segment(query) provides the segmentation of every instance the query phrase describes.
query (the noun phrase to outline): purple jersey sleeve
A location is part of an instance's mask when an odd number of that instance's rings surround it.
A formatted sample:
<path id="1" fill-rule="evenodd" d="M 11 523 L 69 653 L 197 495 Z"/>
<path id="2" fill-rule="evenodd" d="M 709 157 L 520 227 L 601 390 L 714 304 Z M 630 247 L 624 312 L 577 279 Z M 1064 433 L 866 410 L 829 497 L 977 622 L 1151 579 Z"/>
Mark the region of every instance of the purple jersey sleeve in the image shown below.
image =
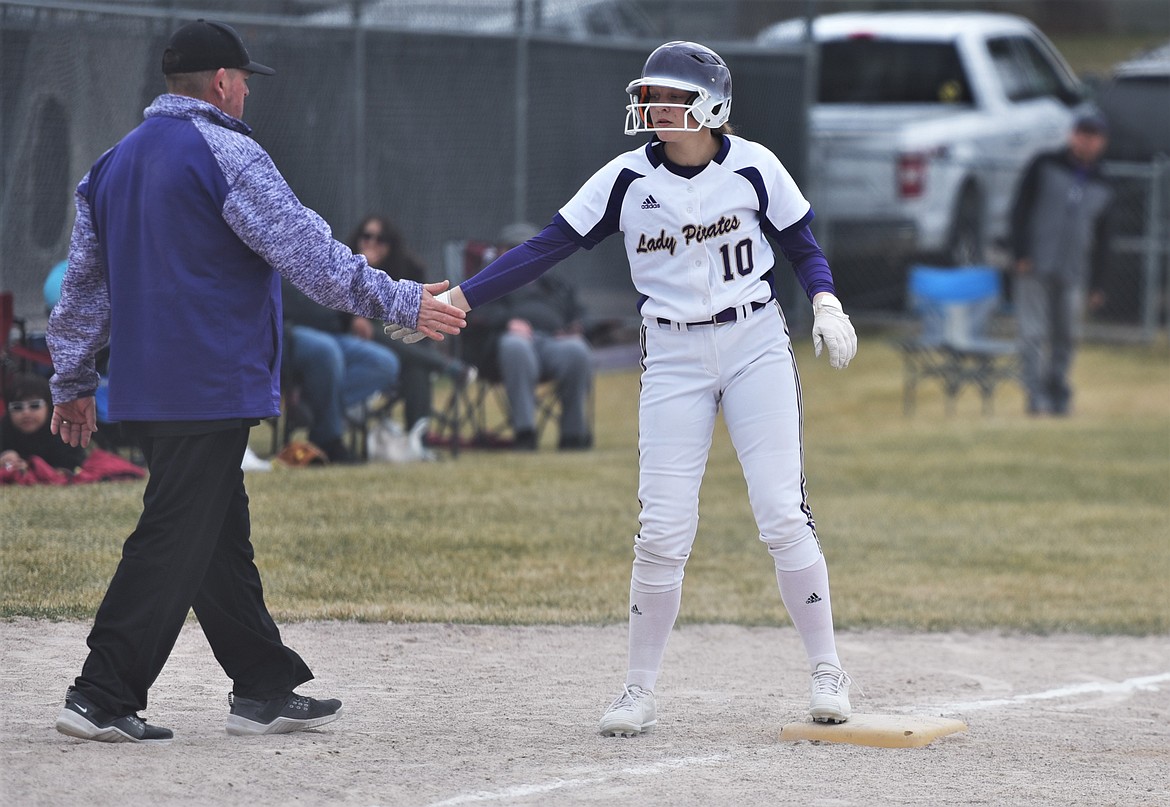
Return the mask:
<path id="1" fill-rule="evenodd" d="M 499 298 L 533 281 L 564 259 L 578 250 L 580 246 L 566 233 L 567 224 L 562 225 L 555 219 L 543 230 L 532 238 L 501 255 L 493 262 L 460 285 L 469 305 L 475 308 Z"/>
<path id="2" fill-rule="evenodd" d="M 786 258 L 791 264 L 803 289 L 810 300 L 816 294 L 824 291 L 836 294 L 831 271 L 824 253 L 815 239 L 809 226 L 812 215 L 811 211 L 802 220 L 783 230 L 770 233 Z"/>

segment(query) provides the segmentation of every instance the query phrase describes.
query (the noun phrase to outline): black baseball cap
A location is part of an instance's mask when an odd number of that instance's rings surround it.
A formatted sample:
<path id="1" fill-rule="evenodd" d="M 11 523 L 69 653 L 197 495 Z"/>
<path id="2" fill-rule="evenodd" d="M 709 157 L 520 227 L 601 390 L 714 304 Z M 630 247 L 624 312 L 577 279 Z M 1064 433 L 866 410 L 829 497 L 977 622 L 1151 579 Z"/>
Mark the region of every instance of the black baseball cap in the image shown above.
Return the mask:
<path id="1" fill-rule="evenodd" d="M 239 34 L 231 27 L 221 22 L 199 19 L 180 28 L 173 34 L 163 55 L 162 68 L 163 75 L 197 72 L 222 68 L 240 69 L 264 75 L 274 75 L 275 71 L 271 68 L 252 61 Z"/>
<path id="2" fill-rule="evenodd" d="M 1074 129 L 1078 131 L 1100 134 L 1107 134 L 1109 129 L 1109 124 L 1107 119 L 1102 112 L 1096 109 L 1087 109 L 1079 112 L 1076 116 L 1074 122 Z"/>

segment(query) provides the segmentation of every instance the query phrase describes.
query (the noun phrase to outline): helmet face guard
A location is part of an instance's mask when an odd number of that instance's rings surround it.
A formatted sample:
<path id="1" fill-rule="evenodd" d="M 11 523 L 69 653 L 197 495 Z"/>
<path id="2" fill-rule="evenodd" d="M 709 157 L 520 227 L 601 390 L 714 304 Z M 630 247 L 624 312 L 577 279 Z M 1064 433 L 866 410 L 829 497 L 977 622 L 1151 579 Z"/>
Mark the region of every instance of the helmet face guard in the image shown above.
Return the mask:
<path id="1" fill-rule="evenodd" d="M 626 107 L 625 134 L 631 135 L 643 132 L 668 131 L 692 132 L 707 128 L 718 128 L 729 119 L 731 108 L 731 76 L 726 64 L 715 52 L 697 43 L 679 41 L 667 43 L 655 50 L 647 60 L 641 77 L 631 82 L 626 89 L 631 101 Z M 685 109 L 687 113 L 680 127 L 654 128 L 649 111 L 651 107 Z M 692 95 L 687 103 L 648 103 L 647 98 L 648 87 L 661 87 L 686 91 Z"/>

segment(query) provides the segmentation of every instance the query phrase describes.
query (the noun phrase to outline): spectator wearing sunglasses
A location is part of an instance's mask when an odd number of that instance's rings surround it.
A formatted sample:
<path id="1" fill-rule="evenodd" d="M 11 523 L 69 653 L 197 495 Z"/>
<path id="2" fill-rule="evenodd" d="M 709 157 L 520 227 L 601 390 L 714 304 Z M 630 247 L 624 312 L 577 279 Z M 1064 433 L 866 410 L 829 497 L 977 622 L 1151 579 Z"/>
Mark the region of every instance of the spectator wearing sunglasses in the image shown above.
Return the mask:
<path id="1" fill-rule="evenodd" d="M 408 431 L 416 427 L 422 419 L 431 417 L 433 394 L 432 377 L 437 374 L 447 375 L 457 383 L 467 383 L 475 370 L 460 360 L 450 357 L 431 343 L 404 344 L 401 340 L 393 340 L 383 332 L 383 328 L 362 317 L 354 316 L 351 323 L 351 333 L 363 339 L 373 339 L 394 351 L 401 363 L 398 389 L 404 404 L 405 427 Z M 354 252 L 363 255 L 371 267 L 381 270 L 396 280 L 411 280 L 425 284 L 426 267 L 408 246 L 402 233 L 388 218 L 378 215 L 367 215 L 348 237 L 347 244 Z"/>
<path id="2" fill-rule="evenodd" d="M 0 422 L 0 468 L 7 470 L 24 471 L 28 469 L 28 460 L 33 456 L 38 456 L 54 468 L 73 471 L 83 464 L 87 453 L 86 448 L 70 446 L 51 434 L 50 423 L 52 410 L 49 380 L 34 374 L 22 374 L 16 376 L 6 397 L 7 405 L 3 418 Z"/>

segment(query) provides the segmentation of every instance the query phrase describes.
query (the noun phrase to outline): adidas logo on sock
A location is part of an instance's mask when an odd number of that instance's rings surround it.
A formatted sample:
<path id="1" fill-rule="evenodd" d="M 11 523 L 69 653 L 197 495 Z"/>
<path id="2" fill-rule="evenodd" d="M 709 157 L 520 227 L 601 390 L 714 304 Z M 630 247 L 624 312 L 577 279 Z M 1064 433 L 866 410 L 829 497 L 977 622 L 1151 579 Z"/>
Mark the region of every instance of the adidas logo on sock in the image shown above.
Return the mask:
<path id="1" fill-rule="evenodd" d="M 821 601 L 821 598 L 814 592 L 805 600 L 806 604 L 813 604 Z"/>
<path id="2" fill-rule="evenodd" d="M 657 209 L 662 206 L 656 201 L 652 195 L 648 195 L 641 205 L 641 209 Z"/>
<path id="3" fill-rule="evenodd" d="M 636 603 L 630 608 L 630 613 L 634 615 L 642 615 L 642 613 L 638 607 Z"/>

